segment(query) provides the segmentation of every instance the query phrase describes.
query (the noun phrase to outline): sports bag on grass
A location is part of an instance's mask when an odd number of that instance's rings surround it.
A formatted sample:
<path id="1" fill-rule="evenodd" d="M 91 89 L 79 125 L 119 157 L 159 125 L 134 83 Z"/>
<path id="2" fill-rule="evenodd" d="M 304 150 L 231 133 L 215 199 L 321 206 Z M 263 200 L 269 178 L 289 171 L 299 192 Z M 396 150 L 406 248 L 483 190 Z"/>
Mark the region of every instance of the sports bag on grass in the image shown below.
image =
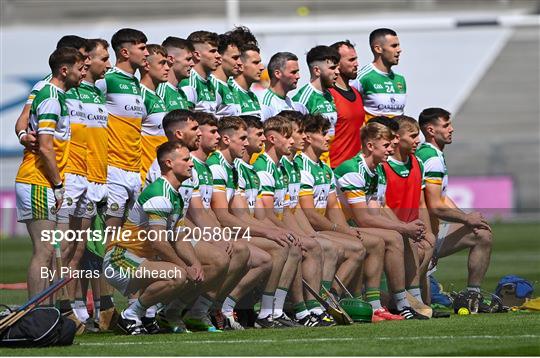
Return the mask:
<path id="1" fill-rule="evenodd" d="M 34 309 L 0 333 L 0 347 L 23 348 L 35 348 L 53 346 L 63 346 L 72 344 L 75 336 L 76 328 L 75 323 L 71 320 L 63 317 L 57 309 L 53 307 L 39 307 Z"/>

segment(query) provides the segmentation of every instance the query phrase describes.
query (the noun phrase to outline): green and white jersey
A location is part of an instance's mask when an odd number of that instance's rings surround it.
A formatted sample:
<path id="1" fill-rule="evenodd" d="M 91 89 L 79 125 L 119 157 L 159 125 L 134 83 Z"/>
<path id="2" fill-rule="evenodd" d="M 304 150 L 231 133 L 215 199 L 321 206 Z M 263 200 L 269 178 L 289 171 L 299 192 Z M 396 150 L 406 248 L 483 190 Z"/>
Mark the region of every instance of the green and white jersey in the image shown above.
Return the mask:
<path id="1" fill-rule="evenodd" d="M 274 116 L 278 114 L 284 110 L 295 110 L 293 103 L 290 97 L 286 96 L 282 97 L 278 95 L 269 88 L 264 90 L 259 97 L 259 101 L 261 105 L 261 119 L 263 122 L 269 118 Z"/>
<path id="2" fill-rule="evenodd" d="M 125 240 L 114 242 L 117 245 L 126 248 L 141 257 L 152 257 L 155 255 L 149 240 L 142 240 L 147 237 L 144 232 L 150 225 L 162 226 L 174 233 L 175 228 L 182 224 L 183 214 L 183 201 L 178 193 L 164 177 L 160 177 L 142 191 L 132 209 L 130 209 L 126 222 L 123 226 L 123 230 L 130 232 L 129 241 Z"/>
<path id="3" fill-rule="evenodd" d="M 192 178 L 190 178 L 181 183 L 181 185 L 178 190 L 183 203 L 183 218 L 186 214 L 189 206 L 193 191 L 193 182 Z M 152 163 L 146 175 L 145 182 L 143 185 L 144 189 L 156 181 L 162 176 L 160 168 L 156 158 Z"/>
<path id="4" fill-rule="evenodd" d="M 141 134 L 144 136 L 159 136 L 164 137 L 165 135 L 162 125 L 162 121 L 167 112 L 168 112 L 164 100 L 154 91 L 141 84 L 141 94 L 146 110 L 142 120 Z"/>
<path id="5" fill-rule="evenodd" d="M 274 213 L 279 216 L 283 214 L 287 189 L 287 185 L 288 181 L 286 177 L 284 179 L 284 174 L 268 154 L 266 152 L 259 155 L 253 166 L 253 167 L 257 174 L 261 185 L 261 196 L 273 196 Z"/>
<path id="6" fill-rule="evenodd" d="M 176 87 L 169 82 L 161 83 L 157 86 L 156 92 L 161 97 L 165 103 L 166 108 L 168 112 L 177 109 L 191 109 L 194 107 L 194 103 L 189 102 L 186 95 L 182 89 Z"/>
<path id="7" fill-rule="evenodd" d="M 192 159 L 194 164 L 192 171 L 193 192 L 192 197 L 200 197 L 203 205 L 206 209 L 210 209 L 213 186 L 212 173 L 207 163 L 202 161 L 196 157 L 192 155 Z"/>
<path id="8" fill-rule="evenodd" d="M 341 201 L 351 204 L 363 202 L 368 203 L 372 200 L 378 200 L 378 192 L 383 192 L 383 188 L 379 189 L 379 177 L 377 168 L 371 170 L 365 162 L 364 155 L 360 153 L 339 165 L 335 170 L 337 184 Z M 380 185 L 386 185 L 381 180 Z"/>
<path id="9" fill-rule="evenodd" d="M 214 87 L 216 90 L 216 100 L 217 106 L 216 115 L 219 119 L 224 116 L 237 116 L 241 114 L 240 105 L 230 87 L 228 83 L 223 81 L 219 79 L 213 75 L 211 75 L 210 78 Z"/>
<path id="10" fill-rule="evenodd" d="M 403 114 L 406 103 L 406 85 L 405 78 L 401 75 L 394 72 L 386 73 L 379 70 L 371 63 L 361 68 L 356 79 L 351 81 L 350 85 L 356 88 L 361 94 L 363 99 L 365 111 L 372 116 L 395 116 Z"/>
<path id="11" fill-rule="evenodd" d="M 52 74 L 48 74 L 48 75 L 43 78 L 43 79 L 39 81 L 33 86 L 29 95 L 27 99 L 26 104 L 31 105 L 37 93 L 43 88 L 45 84 L 49 83 L 52 77 Z"/>
<path id="12" fill-rule="evenodd" d="M 330 193 L 335 192 L 335 183 L 334 174 L 329 166 L 322 161 L 316 162 L 312 160 L 303 153 L 295 157 L 295 162 L 300 171 L 300 189 L 299 196 L 312 195 L 314 200 L 314 206 L 321 214 L 325 213 L 328 201 L 328 197 Z"/>
<path id="13" fill-rule="evenodd" d="M 214 151 L 209 156 L 206 162 L 212 174 L 212 182 L 213 192 L 225 192 L 227 200 L 229 203 L 231 200 L 238 191 L 238 183 L 239 179 L 237 169 L 225 159 L 220 151 Z"/>
<path id="14" fill-rule="evenodd" d="M 250 213 L 254 215 L 254 211 L 257 198 L 259 196 L 261 189 L 260 181 L 256 171 L 254 170 L 253 166 L 245 162 L 239 158 L 234 159 L 234 166 L 238 173 L 238 186 L 241 194 L 245 195 Z"/>
<path id="15" fill-rule="evenodd" d="M 445 197 L 447 193 L 448 181 L 448 173 L 445 161 L 444 153 L 431 144 L 425 142 L 417 149 L 415 154 L 423 168 L 424 176 L 424 182 L 433 184 L 442 185 L 442 196 Z"/>
<path id="16" fill-rule="evenodd" d="M 194 104 L 194 110 L 215 114 L 217 105 L 216 100 L 216 92 L 211 80 L 209 78 L 205 79 L 193 68 L 190 73 L 190 77 L 181 81 L 178 86 L 186 95 L 188 101 Z"/>
<path id="17" fill-rule="evenodd" d="M 290 160 L 284 156 L 280 160 L 280 168 L 284 175 L 284 183 L 286 180 L 287 186 L 287 193 L 286 193 L 284 206 L 294 210 L 297 206 L 299 201 L 300 183 L 300 172 L 295 162 Z"/>
<path id="18" fill-rule="evenodd" d="M 261 118 L 261 107 L 258 99 L 254 92 L 250 90 L 244 90 L 234 79 L 230 78 L 228 83 L 236 99 L 236 102 L 239 103 L 241 115 L 252 115 Z"/>
<path id="19" fill-rule="evenodd" d="M 299 90 L 292 99 L 295 104 L 296 110 L 301 112 L 304 114 L 319 114 L 326 118 L 330 121 L 331 126 L 329 130 L 329 136 L 335 136 L 335 127 L 337 120 L 337 113 L 335 103 L 332 96 L 329 91 L 322 92 L 318 90 L 310 83 L 308 83 Z"/>

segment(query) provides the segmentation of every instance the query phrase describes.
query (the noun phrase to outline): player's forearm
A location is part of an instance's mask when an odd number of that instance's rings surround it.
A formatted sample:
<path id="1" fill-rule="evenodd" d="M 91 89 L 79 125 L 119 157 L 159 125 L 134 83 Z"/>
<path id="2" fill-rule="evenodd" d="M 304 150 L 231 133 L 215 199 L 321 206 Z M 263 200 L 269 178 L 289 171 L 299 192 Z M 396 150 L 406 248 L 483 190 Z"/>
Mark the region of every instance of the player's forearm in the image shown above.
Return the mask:
<path id="1" fill-rule="evenodd" d="M 246 209 L 235 209 L 234 211 L 236 216 L 240 219 L 247 225 L 246 228 L 249 226 L 250 234 L 254 236 L 258 236 L 267 237 L 273 229 L 275 231 L 278 227 L 269 221 L 264 223 L 251 216 Z"/>
<path id="2" fill-rule="evenodd" d="M 353 214 L 355 221 L 360 227 L 393 230 L 403 234 L 406 229 L 405 224 L 397 220 L 393 220 L 379 214 L 371 214 L 367 213 L 367 209 L 361 208 L 353 209 Z M 359 210 L 366 210 L 365 215 L 360 214 Z"/>
<path id="3" fill-rule="evenodd" d="M 220 223 L 212 217 L 206 209 L 202 208 L 195 208 L 190 206 L 187 213 L 190 220 L 197 226 L 201 228 L 210 227 L 208 228 L 216 227 L 220 226 Z"/>
<path id="4" fill-rule="evenodd" d="M 15 126 L 15 130 L 16 134 L 23 130 L 27 130 L 28 128 L 30 112 L 30 108 L 31 106 L 27 104 L 25 104 L 21 113 L 16 122 Z"/>
<path id="5" fill-rule="evenodd" d="M 310 223 L 303 210 L 299 207 L 297 207 L 297 209 L 293 212 L 289 210 L 287 211 L 293 221 L 295 221 L 303 232 L 308 236 L 312 236 L 316 234 L 316 232 Z"/>
<path id="6" fill-rule="evenodd" d="M 309 209 L 303 209 L 306 216 L 309 222 L 314 229 L 318 231 L 335 231 L 336 227 L 327 217 L 317 212 L 315 208 Z"/>
<path id="7" fill-rule="evenodd" d="M 154 240 L 156 241 L 151 241 L 153 250 L 156 255 L 161 259 L 159 260 L 172 263 L 184 269 L 188 266 L 186 264 L 176 253 L 169 242 L 164 240 Z"/>
<path id="8" fill-rule="evenodd" d="M 176 241 L 174 245 L 174 249 L 177 255 L 188 267 L 200 262 L 199 261 L 196 256 L 195 251 L 188 237 L 184 239 L 180 238 L 180 240 Z"/>
<path id="9" fill-rule="evenodd" d="M 452 222 L 467 224 L 468 218 L 466 213 L 457 208 L 453 208 L 449 207 L 442 203 L 442 204 L 429 208 L 429 211 L 441 220 Z"/>
<path id="10" fill-rule="evenodd" d="M 53 186 L 57 185 L 62 182 L 56 160 L 56 155 L 54 150 L 52 146 L 40 145 L 39 150 L 39 154 L 42 161 L 44 163 L 45 175 L 48 180 L 51 184 Z"/>

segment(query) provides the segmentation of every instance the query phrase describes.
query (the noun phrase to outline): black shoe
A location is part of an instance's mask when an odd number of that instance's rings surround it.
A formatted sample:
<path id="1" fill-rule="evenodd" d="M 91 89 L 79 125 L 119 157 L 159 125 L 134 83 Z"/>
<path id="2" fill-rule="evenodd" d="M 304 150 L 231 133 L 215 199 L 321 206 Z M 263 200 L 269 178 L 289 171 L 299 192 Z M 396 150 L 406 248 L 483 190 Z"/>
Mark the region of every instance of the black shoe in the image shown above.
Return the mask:
<path id="1" fill-rule="evenodd" d="M 430 318 L 428 317 L 420 314 L 410 307 L 405 307 L 401 310 L 397 312 L 399 312 L 398 314 L 402 316 L 406 320 L 414 319 L 421 320 L 427 320 Z"/>
<path id="2" fill-rule="evenodd" d="M 296 321 L 301 325 L 302 325 L 306 327 L 317 327 L 321 326 L 321 323 L 317 316 L 314 315 L 310 313 L 311 314 L 309 314 L 303 318 Z"/>
<path id="3" fill-rule="evenodd" d="M 449 318 L 450 316 L 450 312 L 443 311 L 439 311 L 433 310 L 432 314 L 432 318 Z"/>
<path id="4" fill-rule="evenodd" d="M 156 320 L 156 318 L 144 317 L 141 320 L 141 321 L 144 327 L 148 334 L 157 334 L 162 332 L 161 328 L 160 327 Z"/>
<path id="5" fill-rule="evenodd" d="M 280 323 L 272 319 L 272 315 L 270 315 L 264 318 L 257 318 L 255 321 L 254 327 L 257 328 L 284 328 L 284 326 Z"/>
<path id="6" fill-rule="evenodd" d="M 117 327 L 119 331 L 125 334 L 130 335 L 136 335 L 147 334 L 146 330 L 142 324 L 143 323 L 138 323 L 137 321 L 128 319 L 124 317 L 124 312 L 121 312 L 119 319 L 118 317 Z"/>
<path id="7" fill-rule="evenodd" d="M 100 332 L 98 325 L 92 317 L 90 317 L 84 322 L 85 332 L 93 333 L 96 333 Z"/>
<path id="8" fill-rule="evenodd" d="M 336 323 L 333 317 L 326 312 L 322 312 L 324 313 L 320 314 L 321 315 L 313 314 L 319 321 L 321 326 L 325 327 L 334 326 L 336 325 Z"/>
<path id="9" fill-rule="evenodd" d="M 290 318 L 284 313 L 282 315 L 276 318 L 272 318 L 275 322 L 279 322 L 281 324 L 285 327 L 299 327 L 303 326 Z"/>

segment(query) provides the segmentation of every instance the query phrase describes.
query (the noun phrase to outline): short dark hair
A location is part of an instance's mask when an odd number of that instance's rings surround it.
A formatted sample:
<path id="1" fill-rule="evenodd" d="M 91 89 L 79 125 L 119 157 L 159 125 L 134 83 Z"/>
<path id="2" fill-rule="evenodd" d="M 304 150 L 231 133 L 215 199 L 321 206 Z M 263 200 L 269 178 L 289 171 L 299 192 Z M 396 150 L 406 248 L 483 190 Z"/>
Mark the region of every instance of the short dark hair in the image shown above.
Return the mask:
<path id="1" fill-rule="evenodd" d="M 174 137 L 174 132 L 175 128 L 179 123 L 186 122 L 190 119 L 194 119 L 194 115 L 192 111 L 187 110 L 183 109 L 175 109 L 166 114 L 163 119 L 162 122 L 163 129 L 167 137 L 170 138 Z"/>
<path id="2" fill-rule="evenodd" d="M 214 32 L 204 31 L 200 30 L 202 31 L 197 31 L 193 32 L 188 36 L 187 40 L 189 40 L 193 45 L 198 44 L 202 44 L 207 43 L 213 46 L 218 46 L 219 40 L 218 34 Z"/>
<path id="3" fill-rule="evenodd" d="M 246 57 L 247 51 L 254 51 L 260 54 L 260 50 L 258 46 L 252 43 L 247 43 L 249 44 L 244 44 L 240 47 L 241 57 L 244 60 Z"/>
<path id="4" fill-rule="evenodd" d="M 328 46 L 323 45 L 319 45 L 314 47 L 307 52 L 306 58 L 308 66 L 311 69 L 314 63 L 317 62 L 329 60 L 336 64 L 339 64 L 340 56 L 338 52 L 334 49 Z"/>
<path id="5" fill-rule="evenodd" d="M 347 39 L 345 40 L 336 42 L 329 46 L 339 52 L 339 48 L 340 48 L 343 46 L 354 49 L 355 47 L 355 45 L 354 44 L 350 42 L 351 41 Z"/>
<path id="6" fill-rule="evenodd" d="M 218 52 L 222 55 L 224 54 L 229 46 L 236 46 L 239 50 L 241 46 L 237 39 L 227 33 L 218 35 L 218 36 L 219 41 L 218 42 Z"/>
<path id="7" fill-rule="evenodd" d="M 86 57 L 81 54 L 78 49 L 71 47 L 62 47 L 57 49 L 50 55 L 49 60 L 49 64 L 52 74 L 56 75 L 62 66 L 72 66 L 78 62 L 85 61 Z"/>
<path id="8" fill-rule="evenodd" d="M 304 130 L 305 132 L 305 125 L 304 121 L 305 115 L 298 111 L 290 110 L 284 110 L 279 113 L 278 112 L 278 116 L 284 117 L 288 119 L 292 122 L 296 123 L 303 133 Z"/>
<path id="9" fill-rule="evenodd" d="M 379 41 L 384 38 L 388 35 L 395 36 L 397 36 L 397 34 L 394 30 L 386 28 L 379 28 L 372 31 L 369 36 L 369 44 L 372 49 L 374 48 L 375 42 Z"/>
<path id="10" fill-rule="evenodd" d="M 435 123 L 439 118 L 443 118 L 447 121 L 450 117 L 451 113 L 441 108 L 426 108 L 420 113 L 419 118 L 419 122 L 420 128 L 424 129 L 426 125 Z"/>
<path id="11" fill-rule="evenodd" d="M 56 49 L 58 49 L 64 47 L 69 47 L 77 49 L 83 48 L 87 51 L 89 51 L 87 48 L 88 44 L 86 39 L 76 35 L 65 35 L 57 42 Z"/>
<path id="12" fill-rule="evenodd" d="M 243 119 L 237 116 L 223 116 L 218 123 L 218 132 L 222 135 L 226 132 L 231 130 L 236 131 L 243 129 L 247 130 L 247 126 Z"/>
<path id="13" fill-rule="evenodd" d="M 122 48 L 124 44 L 128 43 L 134 45 L 142 43 L 146 43 L 148 40 L 145 34 L 139 30 L 128 28 L 124 28 L 119 30 L 112 36 L 111 41 L 111 46 L 117 55 Z"/>
<path id="14" fill-rule="evenodd" d="M 328 119 L 319 114 L 309 114 L 304 116 L 304 129 L 306 133 L 325 132 L 329 130 L 331 125 Z"/>
<path id="15" fill-rule="evenodd" d="M 258 46 L 258 42 L 256 38 L 252 32 L 251 33 L 250 29 L 244 26 L 237 26 L 232 30 L 226 33 L 226 34 L 230 36 L 241 46 L 249 44 L 254 44 L 252 45 Z"/>
<path id="16" fill-rule="evenodd" d="M 193 112 L 192 113 L 193 117 L 192 118 L 196 121 L 198 122 L 199 126 L 205 125 L 214 126 L 218 126 L 218 121 L 216 117 L 213 114 L 205 112 L 199 111 L 195 111 Z"/>
<path id="17" fill-rule="evenodd" d="M 256 116 L 250 115 L 241 115 L 239 116 L 246 124 L 248 129 L 249 128 L 254 128 L 261 129 L 263 128 L 263 124 L 260 118 Z"/>
<path id="18" fill-rule="evenodd" d="M 277 70 L 284 71 L 287 61 L 298 61 L 298 57 L 290 52 L 278 52 L 271 57 L 267 67 L 270 79 L 274 79 L 274 72 Z"/>
<path id="19" fill-rule="evenodd" d="M 379 123 L 387 127 L 392 131 L 396 133 L 399 131 L 399 125 L 396 120 L 393 119 L 385 116 L 378 116 L 368 119 L 368 123 L 372 122 L 377 123 Z"/>
<path id="20" fill-rule="evenodd" d="M 158 147 L 156 151 L 157 153 L 157 159 L 161 172 L 165 171 L 167 168 L 165 165 L 165 161 L 167 156 L 171 153 L 177 150 L 186 147 L 179 141 L 174 140 L 176 141 L 168 141 L 164 143 L 159 146 Z"/>
<path id="21" fill-rule="evenodd" d="M 88 39 L 87 44 L 88 42 L 87 51 L 89 52 L 93 51 L 95 49 L 99 46 L 101 46 L 105 49 L 107 50 L 109 46 L 109 44 L 106 40 L 99 38 L 95 38 L 97 39 Z"/>
<path id="22" fill-rule="evenodd" d="M 193 44 L 188 40 L 176 37 L 170 36 L 163 41 L 161 45 L 167 49 L 172 48 L 184 49 L 188 51 L 193 52 L 194 50 Z"/>

